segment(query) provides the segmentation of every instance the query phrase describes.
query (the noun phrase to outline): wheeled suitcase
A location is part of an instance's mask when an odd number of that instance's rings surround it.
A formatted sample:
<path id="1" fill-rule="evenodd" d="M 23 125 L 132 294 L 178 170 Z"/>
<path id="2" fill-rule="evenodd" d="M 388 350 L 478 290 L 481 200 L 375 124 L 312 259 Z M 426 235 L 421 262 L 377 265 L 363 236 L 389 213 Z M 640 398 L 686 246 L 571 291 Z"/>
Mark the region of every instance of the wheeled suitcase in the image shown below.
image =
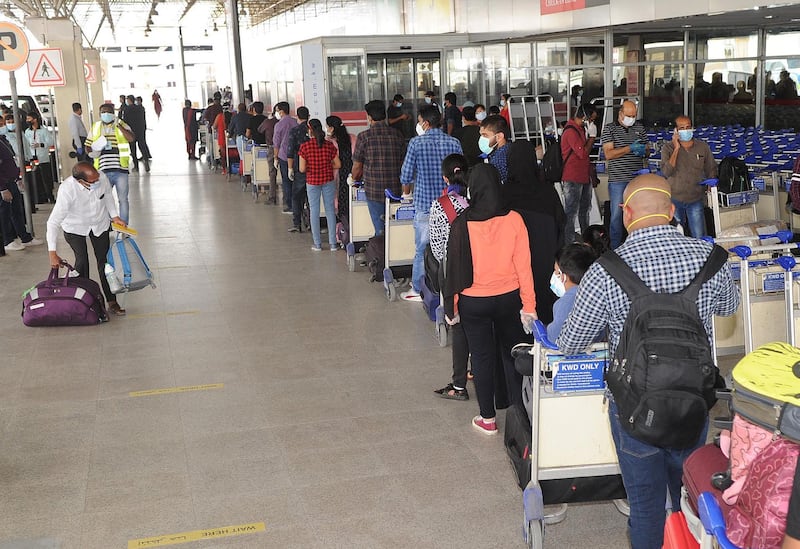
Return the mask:
<path id="1" fill-rule="evenodd" d="M 22 320 L 26 326 L 76 326 L 97 324 L 108 320 L 103 295 L 99 284 L 87 278 L 66 276 L 60 279 L 58 268 L 53 268 L 45 281 L 41 282 L 23 294 Z M 73 267 L 63 262 L 68 271 L 73 271 Z"/>
<path id="2" fill-rule="evenodd" d="M 733 380 L 732 403 L 733 411 L 753 423 L 796 442 L 800 442 L 800 376 L 800 349 L 786 343 L 774 342 L 762 346 L 745 356 L 735 367 L 732 374 Z"/>
<path id="3" fill-rule="evenodd" d="M 112 280 L 108 282 L 114 294 L 138 290 L 148 286 L 156 288 L 152 274 L 138 246 L 132 237 L 121 233 L 112 244 L 107 255 L 107 262 L 114 272 L 107 272 L 105 276 L 114 277 L 118 283 L 114 284 Z"/>

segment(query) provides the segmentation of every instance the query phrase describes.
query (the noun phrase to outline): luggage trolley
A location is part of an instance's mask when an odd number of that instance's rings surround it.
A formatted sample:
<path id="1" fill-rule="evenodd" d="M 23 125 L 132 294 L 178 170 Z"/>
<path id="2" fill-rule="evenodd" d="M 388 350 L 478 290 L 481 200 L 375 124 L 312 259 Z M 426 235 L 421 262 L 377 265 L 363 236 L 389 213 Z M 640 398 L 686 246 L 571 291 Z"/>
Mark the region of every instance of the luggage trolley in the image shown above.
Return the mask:
<path id="1" fill-rule="evenodd" d="M 252 140 L 245 140 L 243 144 L 242 157 L 240 158 L 239 169 L 241 187 L 243 192 L 247 190 L 248 184 L 248 176 L 252 181 L 253 159 L 253 152 L 254 144 Z"/>
<path id="2" fill-rule="evenodd" d="M 511 140 L 521 139 L 537 141 L 546 149 L 546 138 L 557 138 L 557 122 L 553 98 L 549 95 L 541 95 L 537 96 L 525 96 L 514 98 L 520 102 L 509 103 Z"/>
<path id="3" fill-rule="evenodd" d="M 226 136 L 226 141 L 225 154 L 227 170 L 226 178 L 229 182 L 234 171 L 241 172 L 241 161 L 240 161 L 236 137 L 230 137 Z"/>
<path id="4" fill-rule="evenodd" d="M 267 195 L 264 203 L 269 204 L 269 194 L 275 190 L 270 188 L 271 184 L 269 175 L 270 163 L 269 159 L 270 155 L 270 147 L 262 145 L 257 145 L 253 144 L 250 153 L 252 159 L 251 178 L 253 200 L 257 203 L 259 194 L 263 193 Z M 245 156 L 247 159 L 247 152 Z"/>
<path id="5" fill-rule="evenodd" d="M 349 240 L 345 245 L 348 270 L 354 273 L 356 265 L 356 244 L 367 241 L 374 235 L 374 227 L 372 223 L 366 199 L 366 193 L 363 182 L 354 182 L 350 187 L 348 197 L 349 213 L 348 217 L 349 229 Z"/>
<path id="6" fill-rule="evenodd" d="M 605 407 L 605 389 L 604 374 L 608 358 L 607 344 L 594 344 L 585 354 L 570 356 L 558 354 L 556 346 L 547 339 L 545 326 L 538 320 L 534 324 L 535 344 L 519 344 L 511 351 L 517 363 L 532 364 L 532 370 L 527 366 L 517 369 L 533 372 L 531 376 L 525 378 L 527 390 L 523 389 L 523 401 L 530 400 L 531 444 L 529 453 L 531 464 L 531 478 L 523 492 L 523 536 L 529 548 L 542 549 L 545 524 L 554 524 L 564 519 L 567 503 L 545 501 L 542 488 L 543 481 L 592 477 L 608 477 L 608 482 L 618 487 L 609 493 L 623 499 L 624 494 L 616 452 Z M 629 514 L 628 503 L 621 499 L 611 499 L 622 514 Z M 561 503 L 560 507 L 555 514 L 545 514 L 544 504 Z M 582 499 L 578 494 L 572 501 L 598 501 L 588 495 Z M 569 444 L 562 444 L 565 436 L 569 436 Z"/>
<path id="7" fill-rule="evenodd" d="M 415 210 L 413 203 L 401 203 L 401 198 L 392 194 L 390 190 L 385 189 L 385 249 L 384 253 L 385 261 L 383 273 L 383 283 L 387 299 L 394 302 L 397 298 L 397 284 L 394 272 L 404 267 L 404 274 L 408 274 L 413 263 L 416 251 L 413 225 Z"/>

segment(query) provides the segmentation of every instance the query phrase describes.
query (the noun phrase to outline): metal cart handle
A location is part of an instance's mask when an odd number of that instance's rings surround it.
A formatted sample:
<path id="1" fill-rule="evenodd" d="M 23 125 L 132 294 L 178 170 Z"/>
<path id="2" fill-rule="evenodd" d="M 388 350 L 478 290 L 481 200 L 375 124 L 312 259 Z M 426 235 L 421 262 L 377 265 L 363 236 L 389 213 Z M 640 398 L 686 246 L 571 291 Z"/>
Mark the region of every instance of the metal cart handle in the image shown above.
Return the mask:
<path id="1" fill-rule="evenodd" d="M 763 240 L 773 238 L 777 238 L 781 243 L 786 244 L 790 243 L 793 238 L 793 233 L 789 230 L 781 230 L 774 233 L 756 235 L 744 237 L 730 237 L 716 238 L 709 236 L 703 236 L 701 239 L 713 244 L 715 243 L 719 244 L 727 242 L 754 241 L 757 240 Z"/>
<path id="2" fill-rule="evenodd" d="M 703 492 L 698 499 L 698 508 L 701 521 L 706 532 L 714 536 L 718 544 L 721 549 L 741 549 L 729 540 L 725 532 L 726 527 L 723 515 L 718 503 L 710 492 Z"/>
<path id="3" fill-rule="evenodd" d="M 717 186 L 719 181 L 718 178 L 710 178 L 703 181 L 699 182 L 699 185 L 707 186 L 708 187 L 715 187 Z"/>
<path id="4" fill-rule="evenodd" d="M 396 195 L 392 193 L 390 189 L 385 189 L 385 196 L 391 200 L 396 201 L 400 201 L 403 199 L 399 196 L 396 196 Z"/>
<path id="5" fill-rule="evenodd" d="M 547 335 L 547 331 L 545 325 L 538 319 L 533 322 L 533 333 L 535 340 L 539 342 L 544 348 L 551 350 L 558 350 L 557 345 L 549 340 Z"/>

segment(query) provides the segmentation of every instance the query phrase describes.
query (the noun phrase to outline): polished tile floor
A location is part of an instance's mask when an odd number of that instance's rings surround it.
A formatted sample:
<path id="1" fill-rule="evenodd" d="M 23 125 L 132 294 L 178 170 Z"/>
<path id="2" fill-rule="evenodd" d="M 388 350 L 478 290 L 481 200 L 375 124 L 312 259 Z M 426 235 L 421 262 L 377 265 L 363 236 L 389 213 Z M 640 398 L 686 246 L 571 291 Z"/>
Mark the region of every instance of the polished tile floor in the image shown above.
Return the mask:
<path id="1" fill-rule="evenodd" d="M 387 302 L 379 285 L 367 283 L 367 273 L 347 271 L 344 252 L 310 252 L 310 235 L 286 233 L 290 220 L 278 207 L 257 203 L 234 182 L 182 157 L 181 126 L 164 116 L 149 138 L 155 156 L 152 173 L 131 176 L 131 225 L 140 231 L 139 243 L 154 272 L 158 286 L 123 297 L 129 315 L 95 327 L 26 329 L 20 321 L 20 294 L 48 274 L 48 258 L 43 246 L 0 258 L 0 548 L 110 549 L 127 547 L 130 540 L 252 523 L 265 523 L 264 532 L 187 543 L 185 547 L 244 548 L 327 547 L 360 548 L 446 547 L 521 548 L 521 497 L 504 452 L 502 436 L 484 437 L 469 426 L 478 404 L 442 400 L 431 391 L 448 381 L 450 352 L 437 346 L 432 325 L 419 305 Z M 565 521 L 546 530 L 547 548 L 626 548 L 625 520 L 610 503 L 571 506 Z M 210 384 L 223 385 L 189 392 L 131 396 L 131 392 Z M 44 237 L 47 207 L 33 217 L 37 235 Z M 58 247 L 64 257 L 72 257 L 63 239 Z"/>

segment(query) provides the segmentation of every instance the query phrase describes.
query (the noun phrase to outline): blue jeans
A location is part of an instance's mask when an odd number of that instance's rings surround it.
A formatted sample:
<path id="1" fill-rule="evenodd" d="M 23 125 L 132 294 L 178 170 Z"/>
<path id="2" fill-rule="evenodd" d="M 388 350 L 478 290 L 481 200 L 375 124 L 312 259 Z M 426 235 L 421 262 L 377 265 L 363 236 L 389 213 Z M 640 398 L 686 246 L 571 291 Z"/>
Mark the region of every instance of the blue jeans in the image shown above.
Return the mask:
<path id="1" fill-rule="evenodd" d="M 429 211 L 416 211 L 413 222 L 415 241 L 415 254 L 412 266 L 412 287 L 415 292 L 420 293 L 425 275 L 424 266 L 424 261 L 425 249 L 429 241 Z"/>
<path id="2" fill-rule="evenodd" d="M 310 214 L 310 221 L 313 241 L 315 247 L 321 247 L 320 221 L 320 196 L 324 202 L 325 212 L 328 229 L 329 246 L 333 247 L 337 245 L 336 240 L 335 228 L 336 224 L 335 207 L 336 181 L 331 181 L 322 185 L 316 185 L 306 184 L 306 190 L 308 195 Z"/>
<path id="3" fill-rule="evenodd" d="M 564 208 L 566 216 L 565 233 L 565 245 L 575 241 L 575 216 L 578 215 L 581 232 L 585 231 L 589 224 L 589 212 L 591 204 L 593 189 L 590 183 L 585 184 L 563 181 L 562 186 L 564 198 Z"/>
<path id="4" fill-rule="evenodd" d="M 683 227 L 686 233 L 687 227 L 692 237 L 699 238 L 706 235 L 705 220 L 703 201 L 688 203 L 681 202 L 673 199 L 672 202 L 675 207 L 675 212 L 674 217 Z"/>
<path id="5" fill-rule="evenodd" d="M 385 227 L 383 217 L 385 213 L 385 201 L 377 201 L 367 200 L 367 205 L 372 222 L 375 229 L 375 234 L 379 235 L 384 233 Z"/>
<path id="6" fill-rule="evenodd" d="M 609 182 L 608 185 L 610 205 L 610 213 L 611 215 L 609 229 L 611 245 L 611 249 L 616 249 L 622 243 L 624 236 L 623 218 L 621 205 L 623 201 L 624 192 L 628 182 Z"/>
<path id="7" fill-rule="evenodd" d="M 279 158 L 279 168 L 281 175 L 283 198 L 283 207 L 284 211 L 292 209 L 292 181 L 289 180 L 288 169 L 288 161 Z"/>
<path id="8" fill-rule="evenodd" d="M 121 218 L 127 223 L 129 222 L 129 202 L 128 198 L 129 190 L 128 172 L 112 171 L 103 172 L 108 179 L 112 187 L 116 189 L 119 205 L 119 213 Z"/>
<path id="9" fill-rule="evenodd" d="M 705 444 L 708 426 L 708 422 L 694 447 L 682 450 L 658 448 L 642 442 L 626 433 L 621 427 L 616 403 L 610 398 L 609 403 L 609 416 L 611 429 L 630 508 L 629 524 L 631 544 L 631 549 L 661 549 L 666 516 L 665 505 L 668 489 L 673 512 L 680 510 L 680 488 L 682 483 L 683 463 L 692 452 Z"/>

